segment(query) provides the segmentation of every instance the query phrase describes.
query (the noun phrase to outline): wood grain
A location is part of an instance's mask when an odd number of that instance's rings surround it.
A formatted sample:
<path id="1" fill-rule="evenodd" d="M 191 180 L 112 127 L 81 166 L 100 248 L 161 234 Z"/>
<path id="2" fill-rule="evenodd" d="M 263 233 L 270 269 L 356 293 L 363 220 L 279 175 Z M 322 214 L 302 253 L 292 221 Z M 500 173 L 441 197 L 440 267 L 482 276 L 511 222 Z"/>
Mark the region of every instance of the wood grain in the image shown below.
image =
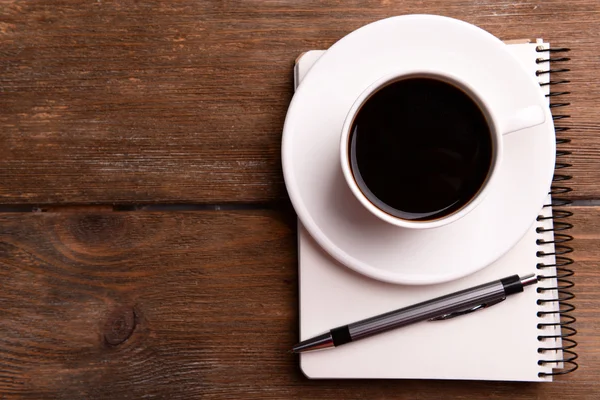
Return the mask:
<path id="1" fill-rule="evenodd" d="M 459 18 L 478 25 L 503 39 L 543 37 L 554 44 L 572 48 L 570 132 L 575 193 L 578 198 L 600 198 L 600 140 L 597 136 L 600 120 L 596 110 L 600 95 L 597 42 L 600 38 L 600 4 L 597 0 L 499 1 L 432 0 L 427 2 L 361 1 L 143 1 L 118 1 L 1 0 L 0 11 L 0 204 L 42 204 L 266 202 L 286 197 L 280 169 L 280 137 L 286 111 L 292 95 L 292 64 L 301 51 L 326 48 L 361 25 L 389 16 L 410 13 L 433 13 Z"/>
<path id="2" fill-rule="evenodd" d="M 600 389 L 600 320 L 597 311 L 600 307 L 600 208 L 573 206 L 575 227 L 576 311 L 581 369 L 550 384 L 533 384 L 498 382 L 408 381 L 308 381 L 299 370 L 296 357 L 286 352 L 298 338 L 297 285 L 295 227 L 287 221 L 287 214 L 274 211 L 219 212 L 63 212 L 0 214 L 0 398 L 91 399 L 142 398 L 177 399 L 286 399 L 290 398 L 365 399 L 479 399 L 596 399 Z"/>

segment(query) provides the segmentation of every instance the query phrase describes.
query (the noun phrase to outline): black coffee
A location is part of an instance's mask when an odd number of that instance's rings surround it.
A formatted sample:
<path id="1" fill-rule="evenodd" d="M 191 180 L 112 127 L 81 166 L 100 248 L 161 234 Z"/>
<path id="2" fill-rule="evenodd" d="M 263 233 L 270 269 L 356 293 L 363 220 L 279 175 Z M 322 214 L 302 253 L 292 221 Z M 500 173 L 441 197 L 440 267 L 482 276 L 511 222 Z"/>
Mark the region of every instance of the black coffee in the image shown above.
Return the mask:
<path id="1" fill-rule="evenodd" d="M 431 78 L 410 78 L 389 84 L 370 97 L 358 112 L 352 127 L 350 142 L 350 156 L 353 174 L 360 188 L 370 201 L 383 210 L 400 218 L 412 220 L 431 220 L 446 216 L 462 208 L 477 194 L 487 177 L 493 158 L 492 140 L 489 126 L 482 111 L 470 96 L 451 84 Z"/>

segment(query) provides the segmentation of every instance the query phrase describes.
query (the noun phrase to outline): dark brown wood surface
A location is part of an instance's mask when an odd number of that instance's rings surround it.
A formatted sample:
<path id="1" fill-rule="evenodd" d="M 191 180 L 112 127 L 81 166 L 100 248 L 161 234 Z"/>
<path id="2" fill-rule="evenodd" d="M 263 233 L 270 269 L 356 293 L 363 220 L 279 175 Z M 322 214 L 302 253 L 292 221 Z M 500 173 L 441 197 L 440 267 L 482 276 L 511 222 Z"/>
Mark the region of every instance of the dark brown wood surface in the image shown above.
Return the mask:
<path id="1" fill-rule="evenodd" d="M 504 399 L 597 399 L 600 387 L 597 376 L 600 371 L 600 279 L 597 266 L 600 255 L 600 209 L 593 207 L 576 207 L 575 211 L 576 313 L 581 368 L 573 374 L 546 384 L 430 381 L 308 381 L 299 370 L 297 358 L 287 351 L 298 340 L 295 228 L 284 213 L 274 211 L 153 213 L 149 212 L 57 212 L 0 215 L 0 280 L 0 391 L 7 399 L 28 395 L 39 398 L 90 399 L 140 398 L 203 399 L 329 398 L 350 399 Z"/>
<path id="2" fill-rule="evenodd" d="M 408 13 L 434 13 L 459 18 L 478 25 L 503 39 L 543 37 L 554 45 L 572 47 L 571 135 L 579 151 L 571 159 L 575 166 L 574 195 L 580 198 L 600 198 L 600 146 L 597 106 L 600 102 L 600 66 L 596 43 L 600 37 L 600 5 L 597 0 L 499 1 L 432 0 L 425 2 L 367 1 L 122 1 L 1 0 L 0 11 L 0 202 L 7 204 L 83 203 L 240 202 L 263 202 L 286 197 L 280 170 L 280 137 L 286 111 L 292 95 L 292 63 L 301 52 L 312 49 L 324 49 L 354 29 L 381 18 Z"/>
<path id="3" fill-rule="evenodd" d="M 600 399 L 600 185 L 600 113 L 600 67 L 597 44 L 600 39 L 600 4 L 597 0 L 497 1 L 432 0 L 425 2 L 375 1 L 215 1 L 0 0 L 0 399 L 110 399 L 133 398 L 180 399 L 286 399 L 290 398 L 357 399 Z M 295 219 L 287 200 L 280 169 L 281 130 L 292 92 L 292 64 L 300 52 L 327 47 L 357 27 L 388 16 L 417 12 L 447 15 L 479 25 L 503 39 L 543 37 L 556 46 L 571 47 L 568 131 L 573 197 L 589 207 L 573 207 L 576 308 L 580 370 L 549 384 L 435 381 L 309 381 L 299 372 L 297 358 L 286 351 L 298 338 L 298 302 Z"/>

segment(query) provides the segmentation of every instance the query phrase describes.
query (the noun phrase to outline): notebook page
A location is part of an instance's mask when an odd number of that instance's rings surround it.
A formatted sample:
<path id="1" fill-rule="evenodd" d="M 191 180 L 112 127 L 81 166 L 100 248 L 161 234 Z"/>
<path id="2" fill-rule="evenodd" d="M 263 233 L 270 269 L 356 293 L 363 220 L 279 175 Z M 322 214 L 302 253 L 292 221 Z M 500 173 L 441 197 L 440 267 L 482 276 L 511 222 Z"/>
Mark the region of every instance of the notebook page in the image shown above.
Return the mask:
<path id="1" fill-rule="evenodd" d="M 501 303 L 488 309 L 445 321 L 423 322 L 331 350 L 301 355 L 301 368 L 307 376 L 318 378 L 425 378 L 440 379 L 541 380 L 538 375 L 542 367 L 538 366 L 537 293 L 531 288 L 518 295 L 511 296 Z M 400 286 L 368 279 L 335 262 L 317 245 L 304 229 L 300 227 L 300 287 L 301 338 L 305 339 L 334 327 L 459 290 L 516 273 L 523 274 L 534 273 L 537 261 L 535 241 L 537 236 L 533 227 L 519 244 L 499 261 L 484 270 L 462 279 L 444 284 L 428 286 Z"/>
<path id="2" fill-rule="evenodd" d="M 476 313 L 449 321 L 425 322 L 380 335 L 375 338 L 354 343 L 329 351 L 301 355 L 301 367 L 307 376 L 317 378 L 420 378 L 510 380 L 551 380 L 537 376 L 540 371 L 550 372 L 550 368 L 538 366 L 538 306 L 536 302 L 540 295 L 531 289 L 517 296 L 512 296 L 504 302 L 483 312 Z M 414 287 L 389 284 L 368 279 L 340 265 L 326 254 L 300 226 L 299 233 L 301 339 L 304 339 L 336 326 L 351 322 L 383 312 L 411 304 L 516 273 L 523 274 L 539 272 L 534 268 L 538 262 L 536 241 L 539 237 L 534 225 L 516 247 L 493 265 L 475 274 L 460 280 L 440 285 Z M 310 51 L 303 56 L 297 65 L 295 79 L 297 85 L 323 51 Z M 531 60 L 532 44 L 522 45 L 516 55 Z"/>

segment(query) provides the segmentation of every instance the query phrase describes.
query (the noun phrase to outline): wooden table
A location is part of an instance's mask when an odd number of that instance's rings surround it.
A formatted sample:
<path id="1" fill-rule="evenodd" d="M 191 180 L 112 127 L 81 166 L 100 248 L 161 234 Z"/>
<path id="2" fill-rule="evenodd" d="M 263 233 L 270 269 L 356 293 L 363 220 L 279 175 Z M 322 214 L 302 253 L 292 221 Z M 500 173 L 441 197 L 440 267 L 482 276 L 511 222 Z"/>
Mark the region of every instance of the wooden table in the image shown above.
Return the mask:
<path id="1" fill-rule="evenodd" d="M 600 73 L 600 4 L 598 0 L 496 1 L 431 0 L 427 2 L 363 1 L 216 1 L 1 0 L 0 13 L 0 398 L 89 399 L 153 398 L 185 399 L 204 398 L 476 399 L 600 398 L 600 271 L 600 132 Z M 405 13 L 434 13 L 459 18 L 480 26 L 503 39 L 542 37 L 556 46 L 571 47 L 570 139 L 574 232 L 579 370 L 550 384 L 431 381 L 308 381 L 299 370 L 296 357 L 286 352 L 298 338 L 298 302 L 295 217 L 287 199 L 280 169 L 280 136 L 286 111 L 293 92 L 291 70 L 295 57 L 308 49 L 324 49 L 349 32 L 377 19 Z"/>

